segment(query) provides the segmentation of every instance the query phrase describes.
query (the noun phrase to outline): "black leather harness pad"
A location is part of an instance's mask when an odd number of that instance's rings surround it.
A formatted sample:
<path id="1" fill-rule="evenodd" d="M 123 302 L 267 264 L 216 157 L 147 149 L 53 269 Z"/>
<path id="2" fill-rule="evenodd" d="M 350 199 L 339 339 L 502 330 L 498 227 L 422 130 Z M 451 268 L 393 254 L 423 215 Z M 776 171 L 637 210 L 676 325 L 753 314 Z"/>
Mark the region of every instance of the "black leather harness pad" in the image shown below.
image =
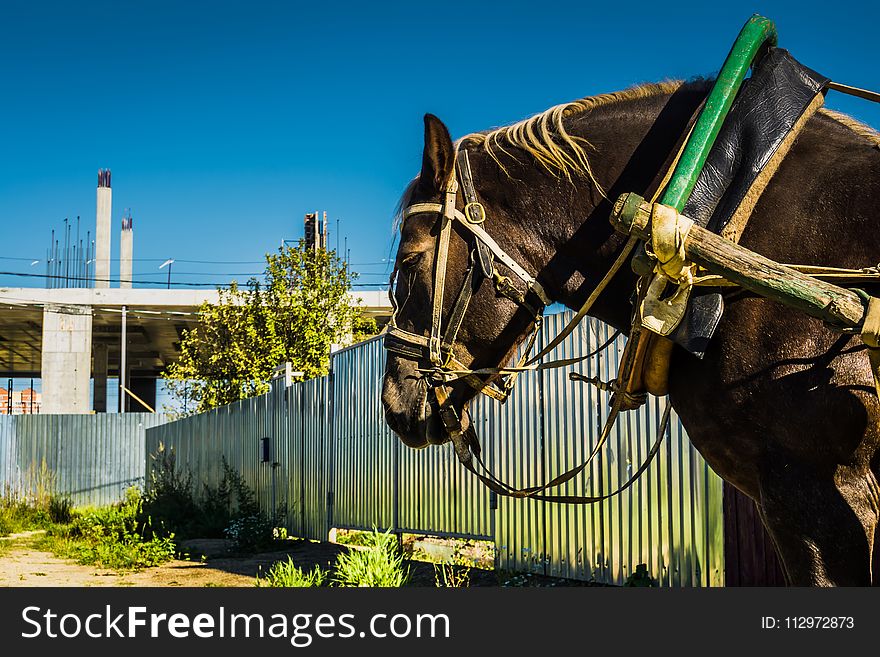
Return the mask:
<path id="1" fill-rule="evenodd" d="M 753 65 L 752 75 L 743 84 L 716 139 L 683 212 L 701 226 L 718 234 L 727 225 L 758 176 L 818 93 L 827 86 L 829 79 L 800 64 L 783 48 L 770 48 L 760 60 Z M 718 289 L 693 289 L 688 308 L 681 322 L 669 338 L 701 359 L 723 313 L 723 299 Z"/>

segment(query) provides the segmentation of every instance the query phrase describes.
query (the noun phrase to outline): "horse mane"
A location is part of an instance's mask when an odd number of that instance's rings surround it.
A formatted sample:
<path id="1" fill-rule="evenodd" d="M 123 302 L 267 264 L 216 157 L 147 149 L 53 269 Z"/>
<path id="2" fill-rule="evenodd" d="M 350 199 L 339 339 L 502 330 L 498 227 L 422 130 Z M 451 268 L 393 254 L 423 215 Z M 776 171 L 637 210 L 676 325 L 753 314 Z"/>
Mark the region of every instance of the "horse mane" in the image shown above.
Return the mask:
<path id="1" fill-rule="evenodd" d="M 821 107 L 818 112 L 841 124 L 863 138 L 867 140 L 876 147 L 880 148 L 880 132 L 869 126 L 841 112 L 824 107 Z"/>
<path id="2" fill-rule="evenodd" d="M 481 146 L 506 174 L 507 170 L 500 159 L 499 152 L 517 160 L 507 149 L 516 148 L 526 152 L 554 176 L 563 176 L 570 181 L 576 176 L 587 177 L 603 195 L 602 187 L 593 175 L 587 152 L 592 146 L 585 137 L 569 134 L 564 122 L 571 117 L 601 107 L 625 101 L 636 100 L 674 93 L 684 85 L 709 88 L 713 79 L 696 78 L 687 83 L 681 80 L 671 80 L 637 85 L 624 90 L 587 97 L 554 106 L 540 113 L 511 125 L 466 135 L 459 140 L 459 144 Z M 880 132 L 869 126 L 843 113 L 822 106 L 818 112 L 839 123 L 880 149 Z M 403 210 L 407 205 L 418 181 L 417 177 L 409 183 L 396 208 L 394 226 L 399 226 Z"/>
<path id="3" fill-rule="evenodd" d="M 499 153 L 513 157 L 507 148 L 513 147 L 525 151 L 553 175 L 561 175 L 570 181 L 575 176 L 587 177 L 601 192 L 601 187 L 593 175 L 587 152 L 592 146 L 585 137 L 570 134 L 565 128 L 565 119 L 601 107 L 629 100 L 635 100 L 673 93 L 685 83 L 680 80 L 668 80 L 662 82 L 637 85 L 624 90 L 587 97 L 552 107 L 536 115 L 513 124 L 484 132 L 470 134 L 460 139 L 461 143 L 482 146 L 485 152 L 506 172 L 505 168 L 500 159 Z M 693 84 L 704 84 L 701 79 Z"/>
<path id="4" fill-rule="evenodd" d="M 713 79 L 697 78 L 687 83 L 681 80 L 669 80 L 656 83 L 640 84 L 621 91 L 597 95 L 554 106 L 538 114 L 508 126 L 466 135 L 460 139 L 460 143 L 481 146 L 506 174 L 506 169 L 500 159 L 499 152 L 516 159 L 507 149 L 516 148 L 526 152 L 554 176 L 563 176 L 570 181 L 575 176 L 587 177 L 601 193 L 603 189 L 593 175 L 587 152 L 592 146 L 585 137 L 573 135 L 566 130 L 565 122 L 568 118 L 601 107 L 625 101 L 636 100 L 674 93 L 684 85 L 709 88 Z M 880 148 L 880 133 L 846 114 L 822 107 L 819 111 Z"/>

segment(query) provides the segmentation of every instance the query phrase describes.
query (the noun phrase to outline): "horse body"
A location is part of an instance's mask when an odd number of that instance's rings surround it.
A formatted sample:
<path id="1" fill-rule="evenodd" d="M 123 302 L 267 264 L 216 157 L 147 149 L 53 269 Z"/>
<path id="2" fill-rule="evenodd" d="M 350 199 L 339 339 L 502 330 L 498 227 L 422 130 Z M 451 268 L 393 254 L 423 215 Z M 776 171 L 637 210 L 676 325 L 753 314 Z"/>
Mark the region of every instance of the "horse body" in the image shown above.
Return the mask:
<path id="1" fill-rule="evenodd" d="M 670 374 L 670 397 L 695 447 L 718 474 L 755 500 L 781 556 L 790 584 L 871 584 L 871 559 L 880 503 L 877 480 L 880 463 L 879 411 L 867 356 L 858 340 L 831 331 L 818 321 L 774 303 L 737 292 L 725 294 L 726 312 L 703 360 L 675 349 Z M 589 140 L 592 149 L 586 174 L 568 179 L 554 164 L 578 163 L 578 158 L 528 147 L 537 137 L 508 139 L 498 132 L 464 138 L 460 147 L 468 149 L 478 194 L 487 214 L 486 229 L 521 265 L 534 271 L 553 298 L 577 309 L 623 247 L 624 239 L 609 226 L 610 201 L 625 191 L 642 192 L 656 185 L 688 122 L 709 89 L 703 82 L 679 87 L 661 85 L 623 94 L 564 116 L 551 140 L 562 125 L 569 135 Z M 880 194 L 880 153 L 875 144 L 827 115 L 813 116 L 758 202 L 740 243 L 777 261 L 859 268 L 880 262 L 880 240 L 871 238 Z M 458 358 L 474 368 L 505 363 L 530 330 L 532 316 L 484 283 L 476 292 L 458 337 Z M 405 221 L 396 266 L 397 323 L 410 332 L 428 334 L 437 217 L 416 215 Z M 419 447 L 447 440 L 429 396 L 428 386 L 416 369 L 424 364 L 389 353 L 382 397 L 389 424 L 408 445 Z M 454 146 L 439 120 L 426 117 L 426 139 L 422 171 L 405 202 L 436 201 L 452 167 Z M 624 267 L 601 296 L 590 314 L 622 330 L 629 329 L 635 275 Z M 462 235 L 450 241 L 448 272 L 450 291 L 461 285 L 470 251 Z M 450 401 L 467 423 L 466 407 L 476 390 L 460 383 L 454 386 Z M 543 122 L 514 134 L 534 134 Z"/>

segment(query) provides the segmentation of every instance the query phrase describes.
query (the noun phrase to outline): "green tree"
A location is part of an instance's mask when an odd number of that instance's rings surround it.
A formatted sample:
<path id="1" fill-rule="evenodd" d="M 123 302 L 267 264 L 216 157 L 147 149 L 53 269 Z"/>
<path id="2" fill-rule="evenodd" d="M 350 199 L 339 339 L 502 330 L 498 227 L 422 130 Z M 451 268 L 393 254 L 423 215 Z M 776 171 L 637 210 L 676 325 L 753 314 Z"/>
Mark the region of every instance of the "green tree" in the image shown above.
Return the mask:
<path id="1" fill-rule="evenodd" d="M 327 373 L 331 345 L 348 345 L 377 332 L 375 321 L 363 316 L 360 308 L 351 304 L 348 294 L 356 274 L 351 274 L 333 251 L 307 249 L 301 241 L 297 247 L 281 247 L 275 254 L 268 254 L 264 280 L 250 279 L 243 288 L 233 282 L 228 289 L 220 289 L 218 304 L 202 304 L 199 323 L 182 335 L 180 358 L 166 369 L 164 376 L 174 403 L 167 411 L 173 414 L 202 411 L 266 392 L 275 368 L 288 361 L 308 379 Z"/>

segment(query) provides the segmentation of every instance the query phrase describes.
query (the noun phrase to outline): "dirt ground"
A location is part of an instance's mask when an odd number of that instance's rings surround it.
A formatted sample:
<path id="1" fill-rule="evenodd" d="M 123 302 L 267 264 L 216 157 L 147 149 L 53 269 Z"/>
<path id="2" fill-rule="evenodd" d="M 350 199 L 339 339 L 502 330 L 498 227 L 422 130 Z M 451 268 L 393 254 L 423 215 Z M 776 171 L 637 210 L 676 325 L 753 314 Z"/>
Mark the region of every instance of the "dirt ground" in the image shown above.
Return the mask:
<path id="1" fill-rule="evenodd" d="M 277 561 L 291 558 L 297 566 L 310 570 L 316 565 L 326 568 L 335 561 L 336 555 L 350 548 L 336 543 L 295 540 L 286 550 L 239 557 L 223 556 L 224 542 L 215 540 L 191 541 L 184 545 L 192 555 L 188 560 L 177 560 L 137 572 L 121 573 L 92 566 L 84 566 L 36 548 L 41 532 L 26 532 L 0 539 L 0 586 L 9 587 L 25 586 L 32 587 L 66 586 L 79 587 L 109 586 L 164 587 L 252 587 L 259 572 L 265 572 Z M 434 567 L 430 562 L 410 561 L 411 585 L 434 587 L 435 583 Z M 470 586 L 500 586 L 505 584 L 506 577 L 491 570 L 471 569 Z M 515 586 L 573 585 L 583 584 L 521 575 L 512 577 Z"/>

